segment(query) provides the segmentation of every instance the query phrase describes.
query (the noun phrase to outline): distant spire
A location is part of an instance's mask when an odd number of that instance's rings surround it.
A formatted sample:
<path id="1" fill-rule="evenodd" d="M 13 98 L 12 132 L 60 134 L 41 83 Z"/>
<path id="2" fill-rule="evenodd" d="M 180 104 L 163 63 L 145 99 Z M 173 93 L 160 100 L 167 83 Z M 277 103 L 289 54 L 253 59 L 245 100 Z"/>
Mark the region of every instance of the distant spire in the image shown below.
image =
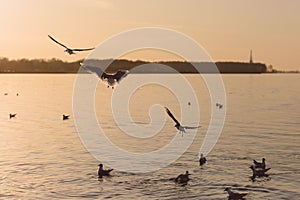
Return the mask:
<path id="1" fill-rule="evenodd" d="M 254 63 L 253 62 L 252 54 L 252 50 L 250 50 L 250 64 Z"/>

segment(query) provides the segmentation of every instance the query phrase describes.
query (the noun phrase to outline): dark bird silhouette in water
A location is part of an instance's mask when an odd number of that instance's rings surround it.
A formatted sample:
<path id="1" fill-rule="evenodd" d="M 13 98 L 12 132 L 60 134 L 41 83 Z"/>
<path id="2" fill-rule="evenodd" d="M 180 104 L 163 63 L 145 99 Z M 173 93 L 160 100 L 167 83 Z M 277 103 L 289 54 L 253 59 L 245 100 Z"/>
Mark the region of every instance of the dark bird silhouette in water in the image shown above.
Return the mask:
<path id="1" fill-rule="evenodd" d="M 265 174 L 267 171 L 271 169 L 272 168 L 262 169 L 256 169 L 253 165 L 251 166 L 250 167 L 250 168 L 252 171 L 253 172 L 252 179 L 255 179 L 257 177 L 268 177 L 268 174 Z"/>
<path id="2" fill-rule="evenodd" d="M 219 103 L 216 103 L 216 107 L 219 107 L 217 108 L 222 109 L 223 107 L 223 105 Z"/>
<path id="3" fill-rule="evenodd" d="M 165 108 L 165 109 L 168 115 L 172 118 L 175 123 L 175 124 L 174 128 L 175 126 L 179 131 L 181 134 L 185 133 L 185 129 L 196 129 L 202 126 L 195 127 L 183 126 L 179 123 L 179 122 L 173 115 L 170 110 L 166 107 Z"/>
<path id="4" fill-rule="evenodd" d="M 253 162 L 255 166 L 255 168 L 260 168 L 265 169 L 266 168 L 265 159 L 266 158 L 262 158 L 262 162 L 261 163 L 256 161 L 257 160 L 253 160 Z"/>
<path id="5" fill-rule="evenodd" d="M 103 81 L 107 83 L 107 87 L 109 88 L 110 86 L 113 90 L 115 86 L 115 85 L 121 81 L 121 79 L 122 79 L 128 75 L 129 71 L 127 70 L 123 70 L 119 69 L 116 73 L 112 74 L 107 73 L 101 70 L 103 69 L 94 66 L 86 65 L 81 64 L 82 67 L 93 73 L 96 73 L 99 78 Z"/>
<path id="6" fill-rule="evenodd" d="M 203 165 L 206 163 L 206 159 L 202 153 L 201 154 L 199 161 L 201 167 Z"/>
<path id="7" fill-rule="evenodd" d="M 16 117 L 17 113 L 11 114 L 10 112 L 9 117 L 10 119 Z"/>
<path id="8" fill-rule="evenodd" d="M 64 115 L 63 113 L 63 120 L 68 120 L 70 116 L 71 115 Z"/>
<path id="9" fill-rule="evenodd" d="M 76 51 L 87 51 L 92 50 L 95 48 L 91 48 L 77 49 L 79 48 L 73 49 L 69 48 L 65 45 L 59 42 L 51 36 L 49 34 L 48 36 L 51 40 L 65 48 L 65 52 L 66 52 L 70 55 L 75 54 Z"/>
<path id="10" fill-rule="evenodd" d="M 175 182 L 181 184 L 186 184 L 190 179 L 189 180 L 189 175 L 191 175 L 187 170 L 185 174 L 181 174 L 179 175 L 175 178 Z"/>
<path id="11" fill-rule="evenodd" d="M 230 187 L 226 187 L 224 191 L 228 191 L 227 192 L 229 196 L 228 195 L 228 199 L 233 200 L 245 199 L 243 198 L 248 194 L 246 193 L 241 193 L 233 192 Z"/>
<path id="12" fill-rule="evenodd" d="M 113 169 L 104 170 L 103 168 L 103 164 L 99 164 L 98 167 L 99 165 L 98 173 L 98 177 L 101 178 L 104 176 L 109 176 L 110 174 L 110 173 Z"/>

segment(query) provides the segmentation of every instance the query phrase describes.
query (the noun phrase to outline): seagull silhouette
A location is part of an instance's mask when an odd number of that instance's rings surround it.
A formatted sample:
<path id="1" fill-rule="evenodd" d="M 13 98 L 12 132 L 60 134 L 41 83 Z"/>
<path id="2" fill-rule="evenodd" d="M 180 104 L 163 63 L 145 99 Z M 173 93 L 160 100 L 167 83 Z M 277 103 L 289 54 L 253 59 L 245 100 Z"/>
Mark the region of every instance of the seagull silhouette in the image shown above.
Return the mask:
<path id="1" fill-rule="evenodd" d="M 201 167 L 203 165 L 206 163 L 206 159 L 202 153 L 201 154 L 199 161 Z"/>
<path id="2" fill-rule="evenodd" d="M 76 51 L 87 51 L 95 49 L 93 48 L 78 49 L 73 49 L 69 48 L 65 45 L 59 42 L 52 37 L 53 36 L 48 35 L 49 38 L 58 44 L 65 48 L 65 52 L 66 52 L 70 55 L 75 54 Z"/>
<path id="3" fill-rule="evenodd" d="M 244 199 L 244 197 L 248 194 L 246 193 L 241 193 L 233 192 L 230 187 L 226 187 L 224 191 L 228 191 L 227 192 L 229 196 L 228 195 L 228 199 L 233 200 Z"/>
<path id="4" fill-rule="evenodd" d="M 219 103 L 216 103 L 216 107 L 219 107 L 217 108 L 222 109 L 223 107 L 223 105 Z"/>
<path id="5" fill-rule="evenodd" d="M 265 174 L 267 171 L 271 169 L 272 168 L 262 169 L 256 169 L 253 165 L 249 167 L 252 171 L 253 172 L 252 179 L 255 179 L 257 177 L 268 177 L 268 174 Z"/>
<path id="6" fill-rule="evenodd" d="M 68 120 L 70 116 L 71 115 L 64 115 L 63 113 L 63 120 Z"/>
<path id="7" fill-rule="evenodd" d="M 179 175 L 175 178 L 175 182 L 181 184 L 186 184 L 190 179 L 189 180 L 189 175 L 191 175 L 187 170 L 185 174 L 181 174 Z"/>
<path id="8" fill-rule="evenodd" d="M 103 168 L 103 164 L 99 164 L 98 167 L 99 165 L 98 173 L 98 177 L 101 178 L 104 176 L 109 176 L 110 174 L 110 173 L 113 169 L 104 170 Z"/>
<path id="9" fill-rule="evenodd" d="M 89 71 L 89 72 L 96 73 L 99 78 L 103 81 L 107 83 L 107 86 L 109 89 L 110 85 L 113 90 L 115 86 L 115 85 L 121 81 L 121 79 L 122 79 L 128 75 L 129 71 L 127 70 L 121 70 L 119 69 L 116 73 L 112 74 L 109 74 L 105 72 L 103 72 L 101 68 L 93 66 L 81 64 L 81 66 Z"/>
<path id="10" fill-rule="evenodd" d="M 10 119 L 15 117 L 17 114 L 18 113 L 12 114 L 10 112 L 9 117 Z"/>
<path id="11" fill-rule="evenodd" d="M 174 127 L 175 127 L 179 130 L 181 134 L 185 133 L 185 129 L 196 129 L 202 126 L 195 127 L 183 126 L 182 126 L 179 122 L 173 115 L 170 110 L 166 107 L 165 108 L 165 109 L 168 115 L 172 118 L 175 123 L 176 123 Z"/>

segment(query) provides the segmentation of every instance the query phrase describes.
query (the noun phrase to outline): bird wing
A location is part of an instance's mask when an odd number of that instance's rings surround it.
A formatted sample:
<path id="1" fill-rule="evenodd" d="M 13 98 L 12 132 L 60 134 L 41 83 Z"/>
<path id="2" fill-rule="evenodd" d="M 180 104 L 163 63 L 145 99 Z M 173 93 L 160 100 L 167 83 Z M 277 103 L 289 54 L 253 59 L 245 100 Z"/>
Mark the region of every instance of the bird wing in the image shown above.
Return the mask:
<path id="1" fill-rule="evenodd" d="M 247 195 L 247 193 L 242 193 L 232 192 L 231 198 L 232 197 L 234 199 L 240 199 Z"/>
<path id="2" fill-rule="evenodd" d="M 108 169 L 109 170 L 107 170 L 109 174 L 110 172 L 114 170 L 112 169 Z"/>
<path id="3" fill-rule="evenodd" d="M 110 172 L 114 170 L 113 169 L 109 169 L 107 170 L 103 170 L 103 174 L 108 175 L 109 175 Z"/>
<path id="4" fill-rule="evenodd" d="M 180 124 L 170 111 L 166 106 L 165 108 L 167 113 L 173 120 L 176 124 L 180 126 Z"/>
<path id="5" fill-rule="evenodd" d="M 92 73 L 96 73 L 98 77 L 102 79 L 102 81 L 105 77 L 106 79 L 107 74 L 104 72 L 103 72 L 101 68 L 89 65 L 85 65 L 81 63 L 81 66 L 87 70 Z"/>
<path id="6" fill-rule="evenodd" d="M 202 126 L 192 127 L 188 126 L 184 126 L 185 129 L 196 129 L 201 127 Z"/>
<path id="7" fill-rule="evenodd" d="M 266 172 L 270 170 L 272 168 L 266 168 L 268 169 L 263 169 L 263 172 Z"/>
<path id="8" fill-rule="evenodd" d="M 262 163 L 260 163 L 255 160 L 253 160 L 253 162 L 255 165 L 260 164 Z"/>
<path id="9" fill-rule="evenodd" d="M 240 194 L 242 198 L 243 197 L 247 195 L 247 193 L 242 193 Z"/>
<path id="10" fill-rule="evenodd" d="M 176 183 L 177 182 L 181 180 L 179 179 L 183 179 L 181 178 L 185 175 L 181 174 L 179 175 L 175 178 Z"/>
<path id="11" fill-rule="evenodd" d="M 95 49 L 96 48 L 87 48 L 83 49 L 70 49 L 73 51 L 87 51 Z"/>
<path id="12" fill-rule="evenodd" d="M 68 49 L 70 49 L 68 47 L 63 44 L 59 42 L 49 35 L 48 36 L 49 38 L 58 44 Z"/>
<path id="13" fill-rule="evenodd" d="M 113 78 L 119 82 L 121 79 L 127 76 L 128 72 L 127 70 L 118 70 L 114 75 L 113 73 Z"/>

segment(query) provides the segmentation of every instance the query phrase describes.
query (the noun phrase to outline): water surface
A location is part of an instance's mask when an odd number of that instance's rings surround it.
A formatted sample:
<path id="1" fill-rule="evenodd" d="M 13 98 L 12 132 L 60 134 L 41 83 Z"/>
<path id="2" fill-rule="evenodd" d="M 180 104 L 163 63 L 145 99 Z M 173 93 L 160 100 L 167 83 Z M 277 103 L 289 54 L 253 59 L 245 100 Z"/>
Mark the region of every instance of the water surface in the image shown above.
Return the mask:
<path id="1" fill-rule="evenodd" d="M 221 137 L 212 152 L 207 156 L 208 162 L 203 168 L 199 168 L 198 153 L 209 122 L 211 109 L 210 98 L 204 83 L 194 75 L 186 75 L 194 87 L 199 100 L 201 111 L 201 127 L 192 146 L 177 161 L 166 167 L 152 173 L 140 174 L 131 174 L 117 171 L 113 171 L 112 176 L 97 180 L 97 167 L 99 163 L 84 147 L 76 131 L 72 115 L 72 98 L 73 86 L 76 75 L 48 74 L 1 74 L 0 89 L 0 199 L 7 199 L 227 199 L 227 194 L 222 190 L 229 185 L 237 191 L 248 193 L 247 199 L 300 199 L 300 193 L 300 150 L 300 110 L 299 106 L 300 96 L 298 87 L 300 83 L 299 75 L 295 74 L 231 75 L 222 75 L 226 90 L 227 99 L 226 110 L 226 121 Z M 166 125 L 162 130 L 162 134 L 152 138 L 148 141 L 130 138 L 122 133 L 113 122 L 110 107 L 111 89 L 107 89 L 105 85 L 99 84 L 96 97 L 96 110 L 99 121 L 112 141 L 121 147 L 133 152 L 145 152 L 153 150 L 165 145 L 176 132 L 170 119 L 166 118 Z M 133 119 L 138 123 L 146 125 L 149 121 L 148 110 L 151 105 L 157 103 L 169 106 L 179 119 L 180 113 L 179 103 L 171 92 L 161 87 L 152 85 L 144 87 L 135 93 L 130 104 Z M 251 172 L 250 167 L 252 159 L 260 159 L 266 157 L 268 167 L 273 168 L 269 171 L 270 176 L 253 182 L 249 179 Z M 190 182 L 185 186 L 180 186 L 168 180 L 187 170 L 192 174 Z M 62 114 L 71 114 L 71 119 L 67 121 L 62 121 Z M 9 113 L 17 113 L 17 118 L 9 119 Z"/>

